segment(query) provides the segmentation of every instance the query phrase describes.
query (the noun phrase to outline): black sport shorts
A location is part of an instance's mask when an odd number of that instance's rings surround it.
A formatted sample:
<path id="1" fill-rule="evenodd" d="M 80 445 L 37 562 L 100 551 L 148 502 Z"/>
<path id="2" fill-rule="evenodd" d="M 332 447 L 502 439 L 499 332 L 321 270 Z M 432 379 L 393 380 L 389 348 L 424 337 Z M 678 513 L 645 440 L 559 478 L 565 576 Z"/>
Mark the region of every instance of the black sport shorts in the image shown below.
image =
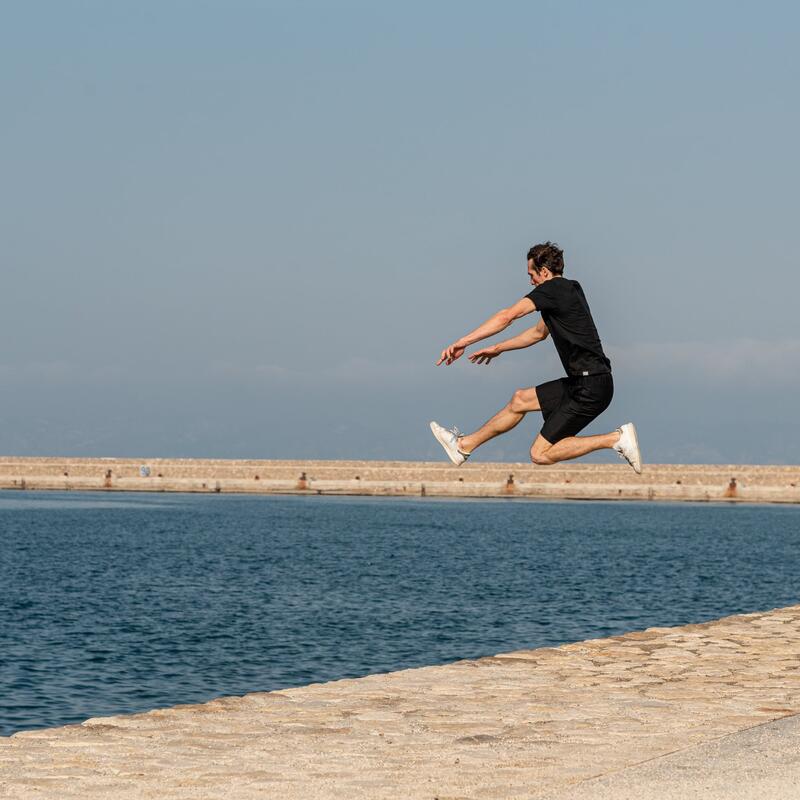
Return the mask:
<path id="1" fill-rule="evenodd" d="M 613 396 L 613 381 L 611 372 L 587 376 L 572 376 L 551 381 L 536 386 L 537 395 L 545 422 L 540 433 L 551 445 L 564 438 L 575 435 L 587 426 L 609 406 Z"/>

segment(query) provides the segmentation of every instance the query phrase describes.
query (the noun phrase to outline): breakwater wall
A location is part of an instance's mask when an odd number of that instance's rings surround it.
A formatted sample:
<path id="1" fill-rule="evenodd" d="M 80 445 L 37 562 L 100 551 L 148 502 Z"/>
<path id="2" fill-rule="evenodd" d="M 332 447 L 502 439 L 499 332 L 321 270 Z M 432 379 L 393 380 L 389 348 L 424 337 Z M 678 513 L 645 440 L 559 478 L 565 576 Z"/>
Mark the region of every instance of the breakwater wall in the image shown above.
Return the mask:
<path id="1" fill-rule="evenodd" d="M 740 465 L 647 465 L 642 475 L 637 475 L 625 464 L 568 463 L 545 467 L 524 463 L 471 463 L 458 468 L 439 462 L 287 460 L 265 460 L 0 457 L 0 489 L 146 491 L 325 495 L 329 494 L 360 495 L 467 497 L 519 497 L 560 499 L 713 501 L 800 503 L 800 466 Z"/>

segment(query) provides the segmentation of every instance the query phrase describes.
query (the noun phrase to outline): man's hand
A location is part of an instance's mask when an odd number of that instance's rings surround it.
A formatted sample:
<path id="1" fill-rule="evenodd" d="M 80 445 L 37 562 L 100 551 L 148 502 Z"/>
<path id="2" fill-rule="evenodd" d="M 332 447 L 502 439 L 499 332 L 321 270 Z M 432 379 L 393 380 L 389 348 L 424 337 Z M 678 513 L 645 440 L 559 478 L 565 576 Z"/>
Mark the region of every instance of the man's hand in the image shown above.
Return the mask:
<path id="1" fill-rule="evenodd" d="M 462 346 L 455 342 L 443 350 L 440 358 L 436 365 L 438 366 L 445 362 L 448 365 L 452 363 L 463 355 L 466 349 L 466 346 Z"/>
<path id="2" fill-rule="evenodd" d="M 469 360 L 473 363 L 480 364 L 489 364 L 495 358 L 500 355 L 501 352 L 495 344 L 494 346 L 490 346 L 474 352 L 469 356 Z"/>

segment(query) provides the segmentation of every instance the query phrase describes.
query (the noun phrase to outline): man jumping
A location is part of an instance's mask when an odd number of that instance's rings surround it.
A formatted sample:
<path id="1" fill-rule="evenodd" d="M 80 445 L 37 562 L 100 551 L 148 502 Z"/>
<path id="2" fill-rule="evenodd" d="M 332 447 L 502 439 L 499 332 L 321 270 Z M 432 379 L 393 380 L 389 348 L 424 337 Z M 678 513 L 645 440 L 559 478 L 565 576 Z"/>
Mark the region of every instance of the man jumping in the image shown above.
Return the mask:
<path id="1" fill-rule="evenodd" d="M 516 320 L 535 311 L 541 312 L 541 319 L 537 325 L 514 337 L 472 353 L 468 358 L 474 364 L 488 364 L 503 352 L 530 347 L 551 335 L 568 377 L 516 390 L 509 403 L 479 429 L 470 435 L 461 435 L 457 428 L 447 429 L 435 422 L 430 423 L 431 430 L 455 465 L 461 465 L 483 443 L 514 428 L 529 411 L 541 411 L 545 423 L 529 451 L 534 464 L 548 465 L 582 456 L 595 450 L 614 449 L 640 475 L 641 460 L 636 430 L 633 423 L 626 423 L 612 433 L 588 436 L 576 436 L 607 408 L 613 397 L 613 383 L 610 360 L 605 356 L 584 292 L 578 282 L 563 277 L 563 251 L 554 243 L 546 242 L 532 247 L 527 254 L 527 271 L 534 289 L 510 308 L 502 309 L 481 325 L 443 350 L 437 364 L 451 364 L 463 355 L 467 347 L 504 330 Z"/>

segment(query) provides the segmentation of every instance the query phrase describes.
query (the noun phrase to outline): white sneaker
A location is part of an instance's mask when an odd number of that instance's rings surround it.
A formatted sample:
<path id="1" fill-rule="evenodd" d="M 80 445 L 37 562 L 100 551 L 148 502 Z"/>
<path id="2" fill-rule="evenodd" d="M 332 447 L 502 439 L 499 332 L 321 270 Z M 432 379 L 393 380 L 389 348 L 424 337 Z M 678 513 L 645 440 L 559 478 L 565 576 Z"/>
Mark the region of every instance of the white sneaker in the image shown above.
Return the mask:
<path id="1" fill-rule="evenodd" d="M 636 429 L 633 423 L 626 423 L 617 429 L 620 434 L 620 440 L 612 447 L 621 457 L 627 461 L 637 474 L 641 474 L 642 470 L 641 461 L 641 456 Z"/>
<path id="2" fill-rule="evenodd" d="M 430 427 L 433 434 L 442 446 L 453 464 L 458 466 L 464 463 L 470 455 L 458 450 L 458 438 L 462 435 L 455 426 L 451 429 L 447 429 L 432 420 Z"/>

